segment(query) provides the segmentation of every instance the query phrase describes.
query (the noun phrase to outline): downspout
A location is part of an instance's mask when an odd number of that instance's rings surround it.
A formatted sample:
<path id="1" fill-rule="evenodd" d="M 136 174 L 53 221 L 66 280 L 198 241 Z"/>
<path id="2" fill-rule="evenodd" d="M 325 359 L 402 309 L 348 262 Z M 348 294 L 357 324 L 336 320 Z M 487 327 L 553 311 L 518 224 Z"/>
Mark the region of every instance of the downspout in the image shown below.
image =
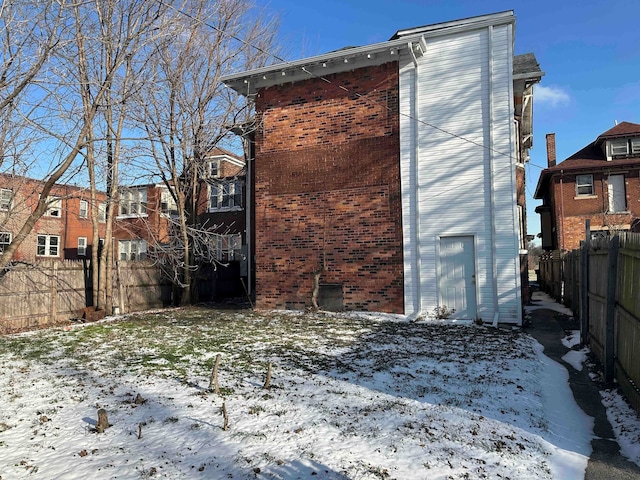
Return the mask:
<path id="1" fill-rule="evenodd" d="M 563 169 L 560 172 L 560 215 L 561 221 L 560 229 L 561 227 L 560 237 L 561 243 L 560 250 L 564 250 L 565 241 L 564 236 L 564 205 L 563 198 L 564 200 L 563 189 Z"/>
<path id="2" fill-rule="evenodd" d="M 493 151 L 494 146 L 493 129 L 494 124 L 493 97 L 493 26 L 488 26 L 488 56 L 489 110 L 489 143 L 488 147 L 489 163 L 490 214 L 490 222 L 491 226 L 490 235 L 491 240 L 492 276 L 494 295 L 493 299 L 494 309 L 493 327 L 497 327 L 499 320 L 498 286 L 496 250 L 495 239 L 497 238 L 495 212 L 495 197 L 493 167 Z"/>
<path id="3" fill-rule="evenodd" d="M 253 152 L 250 138 L 243 137 L 243 141 L 246 142 L 245 149 L 247 153 L 247 171 L 245 183 L 246 196 L 245 201 L 245 231 L 247 247 L 247 256 L 246 260 L 247 276 L 247 292 L 250 297 L 252 293 L 252 238 L 252 194 L 252 186 L 253 182 L 252 177 L 252 168 Z"/>
<path id="4" fill-rule="evenodd" d="M 413 76 L 413 99 L 411 117 L 411 128 L 414 140 L 414 172 L 415 186 L 414 223 L 413 227 L 414 235 L 415 267 L 417 274 L 417 285 L 416 296 L 417 308 L 410 321 L 417 321 L 423 314 L 422 298 L 421 261 L 421 225 L 419 204 L 420 204 L 419 157 L 420 150 L 419 145 L 419 127 L 418 123 L 419 107 L 419 97 L 418 90 L 419 86 L 418 65 L 418 60 L 413 49 L 413 43 L 409 42 L 408 47 L 414 65 Z"/>

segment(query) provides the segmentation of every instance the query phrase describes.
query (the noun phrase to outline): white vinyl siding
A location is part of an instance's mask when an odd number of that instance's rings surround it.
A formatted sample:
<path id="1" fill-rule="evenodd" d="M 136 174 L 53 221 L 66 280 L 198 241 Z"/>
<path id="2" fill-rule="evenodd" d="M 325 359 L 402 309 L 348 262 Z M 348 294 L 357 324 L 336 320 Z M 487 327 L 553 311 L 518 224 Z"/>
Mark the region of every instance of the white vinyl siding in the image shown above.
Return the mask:
<path id="1" fill-rule="evenodd" d="M 497 297 L 500 322 L 520 323 L 521 319 L 519 266 L 519 233 L 516 203 L 512 68 L 512 25 L 505 25 L 426 39 L 427 51 L 418 61 L 418 88 L 415 92 L 413 59 L 405 53 L 400 60 L 401 162 L 405 272 L 405 310 L 407 314 L 428 313 L 438 306 L 437 267 L 439 238 L 450 236 L 473 236 L 475 243 L 478 316 L 487 321 L 493 321 Z M 410 116 L 418 116 L 419 122 L 411 121 Z M 494 264 L 498 266 L 494 278 Z"/>

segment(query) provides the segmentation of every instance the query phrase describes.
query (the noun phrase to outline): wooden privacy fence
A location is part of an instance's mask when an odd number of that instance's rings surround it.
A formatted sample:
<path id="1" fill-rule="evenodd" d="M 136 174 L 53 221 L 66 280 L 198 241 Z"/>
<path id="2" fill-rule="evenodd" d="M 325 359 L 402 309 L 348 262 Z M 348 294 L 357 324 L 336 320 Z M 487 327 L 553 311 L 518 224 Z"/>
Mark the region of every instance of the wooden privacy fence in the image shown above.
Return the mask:
<path id="1" fill-rule="evenodd" d="M 602 363 L 606 381 L 611 382 L 615 378 L 632 405 L 640 412 L 640 233 L 622 233 L 609 239 L 596 239 L 563 256 L 556 252 L 541 259 L 540 270 L 540 283 L 543 290 L 569 307 L 580 320 L 582 342 L 588 345 Z"/>
<path id="2" fill-rule="evenodd" d="M 49 260 L 30 264 L 20 264 L 10 267 L 0 278 L 0 333 L 59 323 L 75 317 L 78 309 L 89 306 L 91 295 L 91 266 L 89 260 L 68 260 L 58 261 Z M 114 270 L 113 285 L 114 305 L 119 308 L 120 313 L 137 311 L 169 305 L 171 301 L 171 285 L 163 277 L 159 268 L 151 262 L 117 262 Z"/>

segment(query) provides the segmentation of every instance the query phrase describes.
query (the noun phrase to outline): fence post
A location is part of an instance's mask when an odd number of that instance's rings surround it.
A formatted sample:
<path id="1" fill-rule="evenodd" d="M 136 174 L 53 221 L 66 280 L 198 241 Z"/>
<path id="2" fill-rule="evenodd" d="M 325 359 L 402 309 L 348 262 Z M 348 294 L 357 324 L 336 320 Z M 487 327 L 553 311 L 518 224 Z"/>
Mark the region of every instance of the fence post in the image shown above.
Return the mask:
<path id="1" fill-rule="evenodd" d="M 580 255 L 580 284 L 581 293 L 580 297 L 581 301 L 580 329 L 581 333 L 581 345 L 588 345 L 589 329 L 589 301 L 588 296 L 589 290 L 588 281 L 589 275 L 588 268 L 589 262 L 588 257 L 589 253 L 590 233 L 590 221 L 588 218 L 585 222 L 585 239 L 581 246 Z"/>
<path id="2" fill-rule="evenodd" d="M 51 271 L 52 272 L 51 277 L 51 321 L 56 324 L 57 318 L 57 284 L 58 280 L 57 277 L 58 263 L 55 261 L 53 261 Z"/>
<path id="3" fill-rule="evenodd" d="M 619 245 L 619 236 L 615 235 L 609 242 L 608 259 L 606 309 L 605 313 L 606 317 L 604 347 L 604 372 L 605 382 L 609 383 L 613 382 L 615 365 L 615 341 L 614 334 L 617 276 L 617 269 Z"/>

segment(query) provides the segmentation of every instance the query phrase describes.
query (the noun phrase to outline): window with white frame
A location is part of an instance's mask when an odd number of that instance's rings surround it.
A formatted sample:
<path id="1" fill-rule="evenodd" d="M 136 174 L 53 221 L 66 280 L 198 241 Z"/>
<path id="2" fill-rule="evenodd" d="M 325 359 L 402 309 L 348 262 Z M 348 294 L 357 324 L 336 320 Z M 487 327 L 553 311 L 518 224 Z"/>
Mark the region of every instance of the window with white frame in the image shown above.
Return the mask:
<path id="1" fill-rule="evenodd" d="M 119 209 L 120 215 L 129 216 L 141 216 L 147 214 L 147 193 L 146 188 L 134 189 L 125 189 L 120 192 L 120 200 Z"/>
<path id="2" fill-rule="evenodd" d="M 147 244 L 145 240 L 141 239 L 136 239 L 134 240 L 119 240 L 119 256 L 120 260 L 129 261 L 142 260 L 146 259 L 147 255 Z"/>
<path id="3" fill-rule="evenodd" d="M 161 210 L 162 214 L 169 215 L 178 215 L 177 205 L 175 200 L 171 192 L 167 189 L 163 189 L 161 195 Z"/>
<path id="4" fill-rule="evenodd" d="M 242 205 L 242 188 L 243 182 L 239 180 L 232 180 L 228 181 L 224 181 L 210 186 L 209 205 L 209 210 L 212 211 L 236 209 L 241 209 Z"/>
<path id="5" fill-rule="evenodd" d="M 98 221 L 101 222 L 105 222 L 106 220 L 106 203 L 99 203 L 98 208 Z"/>
<path id="6" fill-rule="evenodd" d="M 220 171 L 220 163 L 219 159 L 214 159 L 209 162 L 209 177 L 214 178 L 215 178 L 219 177 Z"/>
<path id="7" fill-rule="evenodd" d="M 78 256 L 84 256 L 86 255 L 87 247 L 87 237 L 78 237 L 78 241 L 77 252 Z"/>
<path id="8" fill-rule="evenodd" d="M 62 215 L 62 199 L 59 197 L 50 196 L 46 198 L 48 207 L 45 215 L 47 216 L 60 218 Z"/>
<path id="9" fill-rule="evenodd" d="M 37 247 L 36 254 L 37 256 L 54 257 L 58 257 L 60 253 L 60 237 L 55 235 L 37 235 Z"/>
<path id="10" fill-rule="evenodd" d="M 610 152 L 612 156 L 624 155 L 628 155 L 629 151 L 629 145 L 627 139 L 621 139 L 617 140 L 610 140 Z"/>
<path id="11" fill-rule="evenodd" d="M 235 252 L 241 248 L 242 244 L 242 239 L 241 234 L 229 234 L 227 235 L 221 235 L 217 237 L 216 254 L 216 259 L 221 262 L 228 262 L 236 259 Z"/>
<path id="12" fill-rule="evenodd" d="M 9 232 L 0 232 L 0 253 L 4 252 L 7 247 L 11 244 L 12 236 L 13 235 Z"/>
<path id="13" fill-rule="evenodd" d="M 6 211 L 11 209 L 13 197 L 13 191 L 10 189 L 0 188 L 0 210 L 4 210 Z"/>
<path id="14" fill-rule="evenodd" d="M 79 217 L 82 218 L 87 218 L 88 216 L 89 205 L 87 201 L 85 200 L 80 200 L 79 213 Z"/>
<path id="15" fill-rule="evenodd" d="M 632 154 L 636 155 L 640 154 L 640 138 L 636 138 L 631 140 L 631 150 Z"/>
<path id="16" fill-rule="evenodd" d="M 594 195 L 593 175 L 576 175 L 576 196 L 589 196 Z"/>

